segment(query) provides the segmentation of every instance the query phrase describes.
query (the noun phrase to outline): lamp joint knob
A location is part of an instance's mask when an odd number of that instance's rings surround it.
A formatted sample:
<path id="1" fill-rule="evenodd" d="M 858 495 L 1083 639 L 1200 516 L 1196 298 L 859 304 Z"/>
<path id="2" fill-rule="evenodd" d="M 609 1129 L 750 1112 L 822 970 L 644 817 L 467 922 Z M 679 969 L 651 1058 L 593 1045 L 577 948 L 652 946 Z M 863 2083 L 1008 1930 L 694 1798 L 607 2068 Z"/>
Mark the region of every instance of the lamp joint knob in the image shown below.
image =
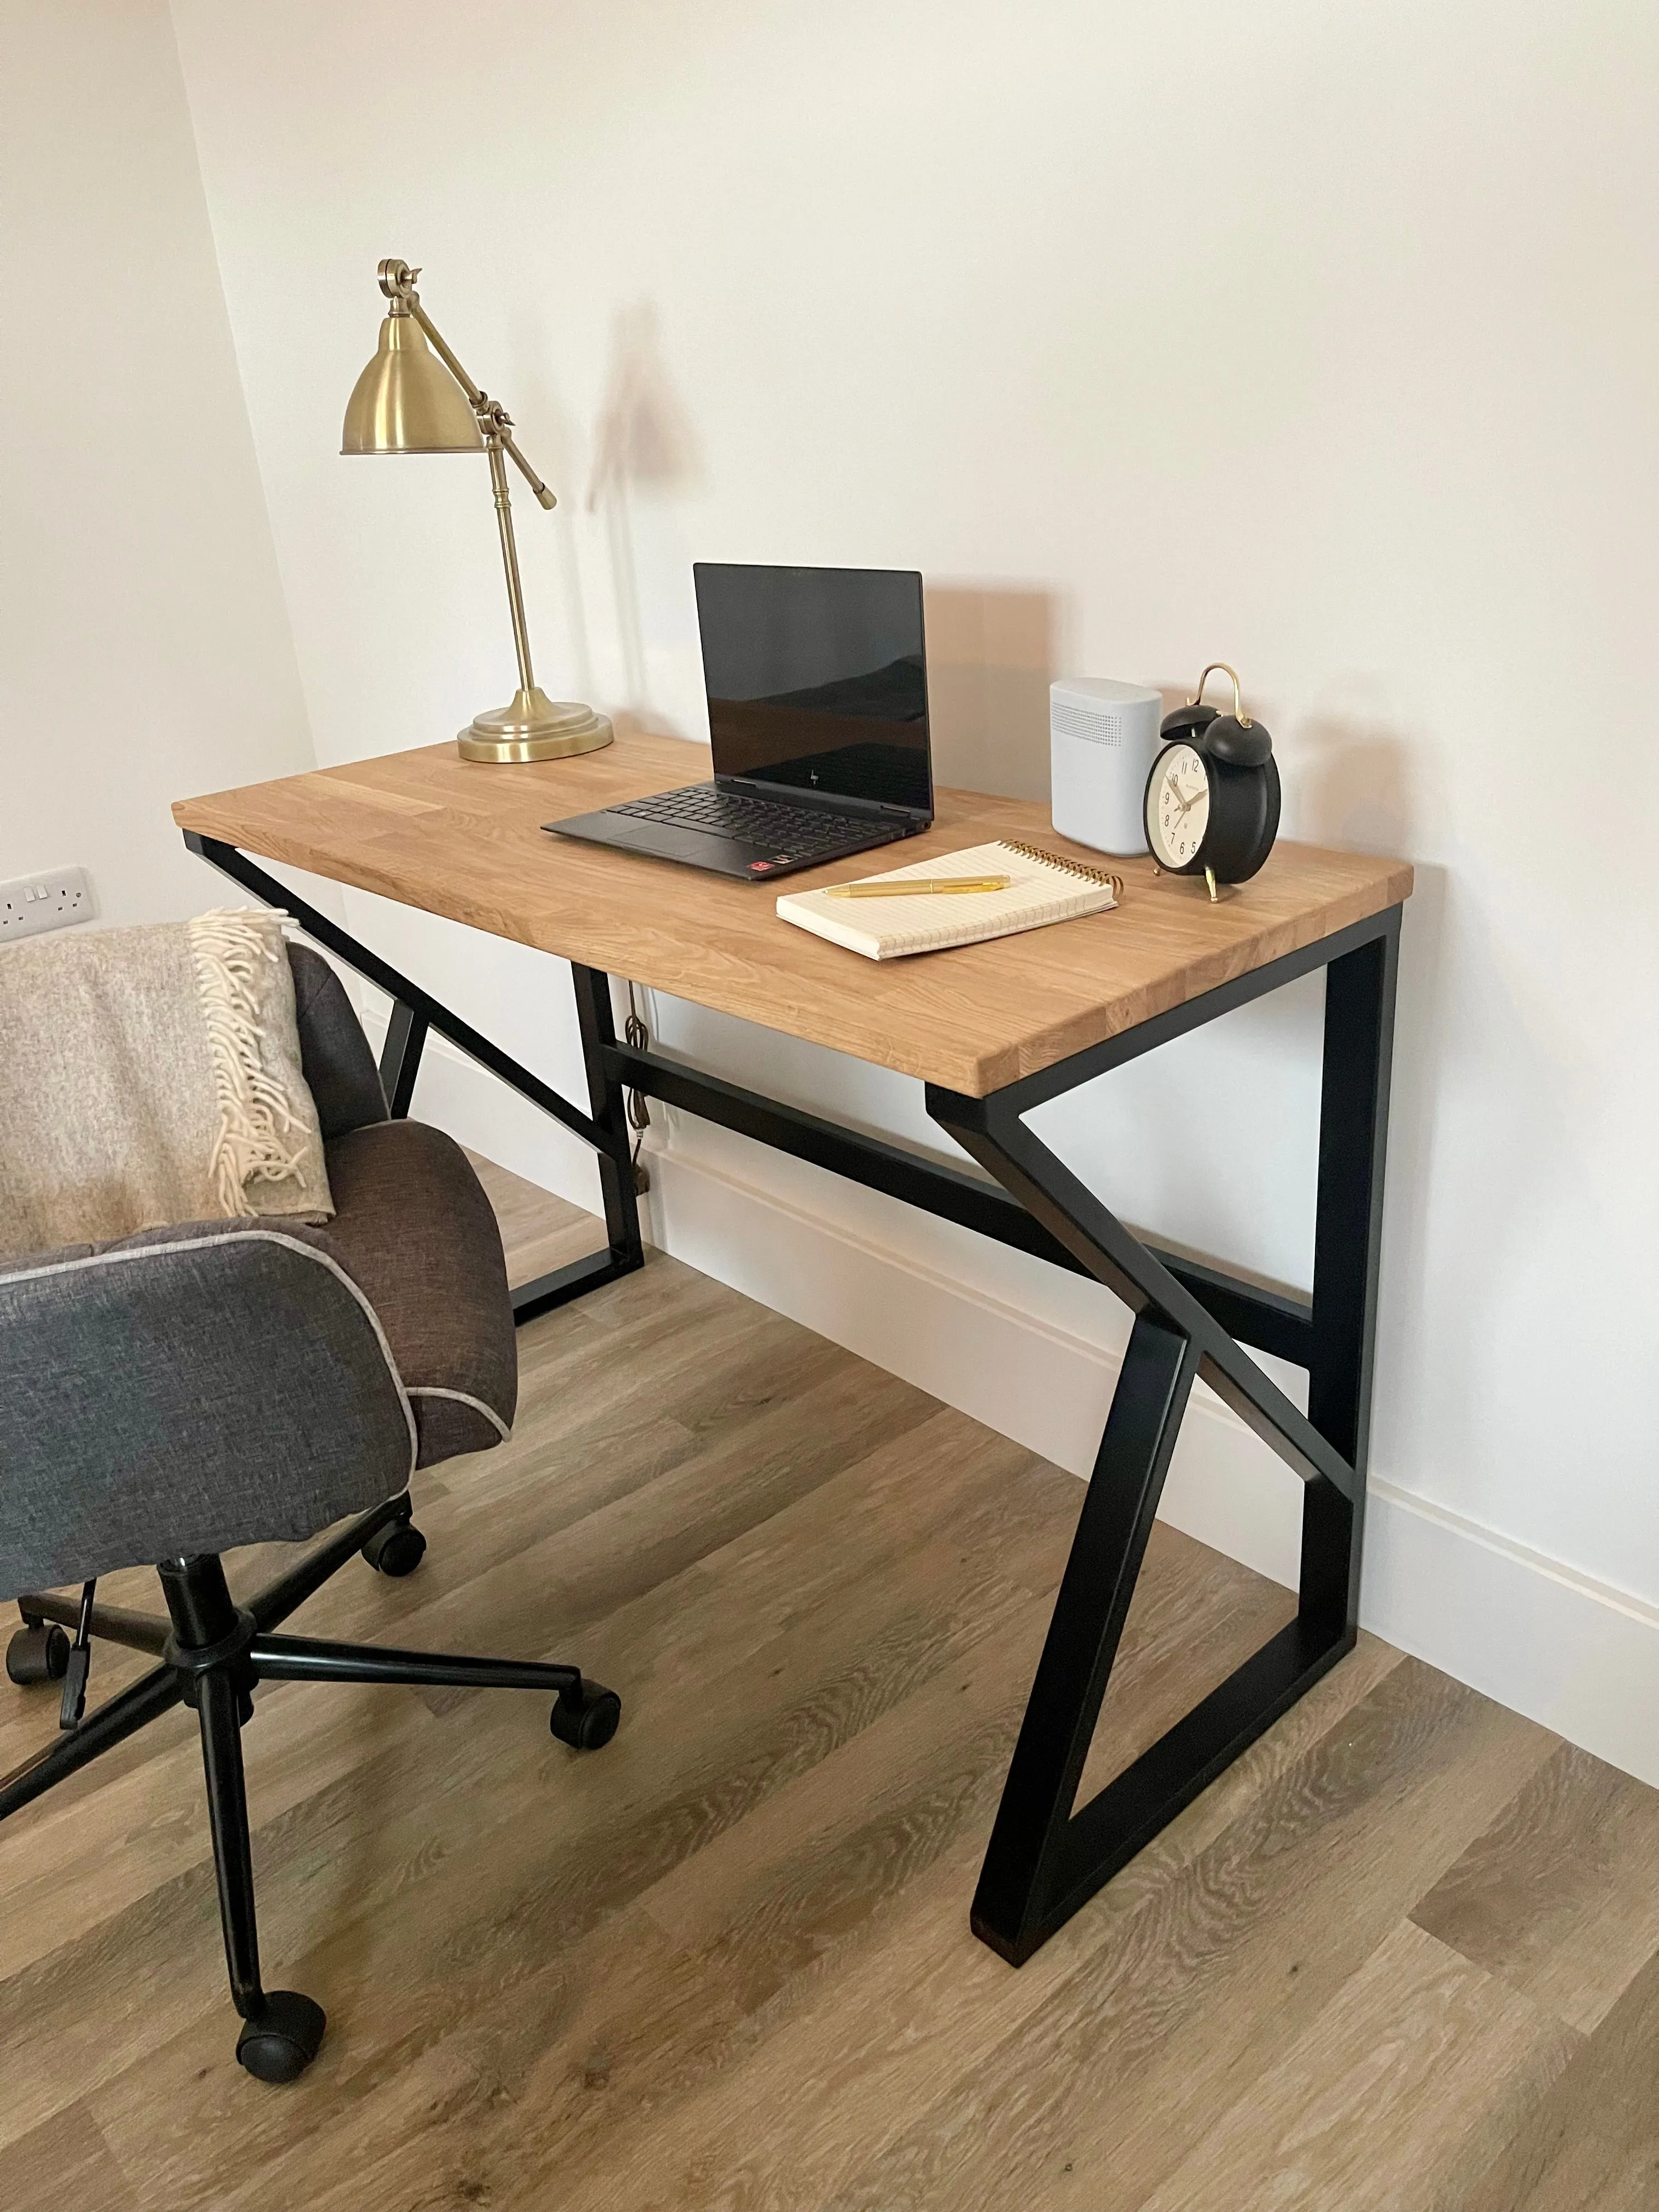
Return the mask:
<path id="1" fill-rule="evenodd" d="M 394 303 L 394 308 L 416 296 L 415 285 L 421 271 L 397 257 L 380 260 L 378 271 L 380 286 L 386 296 Z"/>

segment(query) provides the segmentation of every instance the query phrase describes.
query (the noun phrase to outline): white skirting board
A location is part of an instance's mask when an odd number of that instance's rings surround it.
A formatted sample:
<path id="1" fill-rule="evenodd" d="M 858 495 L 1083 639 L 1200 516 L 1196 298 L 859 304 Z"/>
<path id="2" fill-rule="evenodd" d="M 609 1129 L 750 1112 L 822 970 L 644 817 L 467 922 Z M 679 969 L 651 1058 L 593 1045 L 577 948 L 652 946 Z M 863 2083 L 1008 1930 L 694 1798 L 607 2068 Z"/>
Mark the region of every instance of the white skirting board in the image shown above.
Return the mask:
<path id="1" fill-rule="evenodd" d="M 891 1371 L 1079 1475 L 1089 1470 L 1127 1328 L 1112 1300 L 1054 1269 L 655 1106 L 648 1237 L 665 1251 Z M 1659 1612 L 1462 1517 L 1374 1478 L 1369 1507 L 1361 1620 L 1379 1636 L 1650 1784 L 1659 1786 Z M 1190 1405 L 1160 1513 L 1176 1528 L 1291 1586 L 1295 1583 L 1300 1483 L 1201 1385 Z M 589 1208 L 598 1190 L 586 1149 L 435 1038 L 423 1066 L 416 1110 L 505 1166 Z M 1293 1370 L 1273 1368 L 1288 1389 Z"/>

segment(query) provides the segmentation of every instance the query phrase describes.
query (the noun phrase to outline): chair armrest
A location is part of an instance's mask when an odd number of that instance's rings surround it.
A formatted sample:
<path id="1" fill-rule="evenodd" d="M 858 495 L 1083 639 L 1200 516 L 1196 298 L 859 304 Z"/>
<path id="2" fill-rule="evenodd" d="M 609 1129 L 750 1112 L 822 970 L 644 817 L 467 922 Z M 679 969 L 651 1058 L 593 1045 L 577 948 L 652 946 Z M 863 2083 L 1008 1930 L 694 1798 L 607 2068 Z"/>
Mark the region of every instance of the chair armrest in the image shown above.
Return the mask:
<path id="1" fill-rule="evenodd" d="M 316 1103 L 323 1139 L 329 1140 L 354 1128 L 387 1120 L 387 1106 L 374 1055 L 343 984 L 328 962 L 309 947 L 290 944 L 288 949 L 295 994 L 295 1008 L 303 1073 Z"/>
<path id="2" fill-rule="evenodd" d="M 79 1249 L 0 1267 L 0 1597 L 131 1565 L 274 1539 L 302 1540 L 348 1512 L 365 1510 L 404 1488 L 414 1463 L 415 1426 L 407 1396 L 377 1315 L 325 1232 L 284 1224 L 218 1220 L 151 1231 L 95 1250 Z"/>

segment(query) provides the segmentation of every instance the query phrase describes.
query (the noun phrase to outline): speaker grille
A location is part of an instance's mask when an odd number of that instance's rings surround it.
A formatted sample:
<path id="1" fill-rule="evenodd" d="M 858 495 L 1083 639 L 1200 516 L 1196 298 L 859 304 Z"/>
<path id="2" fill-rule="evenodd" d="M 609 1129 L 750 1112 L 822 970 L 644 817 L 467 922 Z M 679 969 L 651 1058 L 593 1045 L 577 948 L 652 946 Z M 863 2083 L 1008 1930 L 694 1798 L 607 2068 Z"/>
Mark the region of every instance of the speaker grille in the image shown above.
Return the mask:
<path id="1" fill-rule="evenodd" d="M 1118 746 L 1122 741 L 1121 717 L 1112 709 L 1091 710 L 1064 699 L 1051 700 L 1051 729 L 1054 733 L 1109 746 Z"/>

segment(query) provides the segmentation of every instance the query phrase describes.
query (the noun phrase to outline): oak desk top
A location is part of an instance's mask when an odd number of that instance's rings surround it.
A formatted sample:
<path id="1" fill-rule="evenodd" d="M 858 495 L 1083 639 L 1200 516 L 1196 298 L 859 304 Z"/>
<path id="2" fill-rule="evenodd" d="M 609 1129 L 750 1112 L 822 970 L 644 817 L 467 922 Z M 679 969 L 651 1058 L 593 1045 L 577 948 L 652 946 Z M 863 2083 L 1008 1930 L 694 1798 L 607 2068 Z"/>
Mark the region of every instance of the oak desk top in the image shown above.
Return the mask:
<path id="1" fill-rule="evenodd" d="M 973 1096 L 981 1096 L 1405 899 L 1413 883 L 1406 862 L 1281 842 L 1255 878 L 1211 905 L 1201 880 L 1155 875 L 1150 857 L 1109 861 L 1127 886 L 1117 909 L 979 945 L 877 964 L 778 920 L 775 883 L 750 883 L 546 835 L 540 823 L 708 777 L 708 748 L 636 734 L 590 755 L 517 767 L 463 763 L 451 742 L 177 803 L 173 812 L 181 828 Z M 939 792 L 934 827 L 902 845 L 787 878 L 788 890 L 805 890 L 1008 836 L 1103 866 L 1102 857 L 1054 835 L 1044 805 L 945 789 Z"/>

